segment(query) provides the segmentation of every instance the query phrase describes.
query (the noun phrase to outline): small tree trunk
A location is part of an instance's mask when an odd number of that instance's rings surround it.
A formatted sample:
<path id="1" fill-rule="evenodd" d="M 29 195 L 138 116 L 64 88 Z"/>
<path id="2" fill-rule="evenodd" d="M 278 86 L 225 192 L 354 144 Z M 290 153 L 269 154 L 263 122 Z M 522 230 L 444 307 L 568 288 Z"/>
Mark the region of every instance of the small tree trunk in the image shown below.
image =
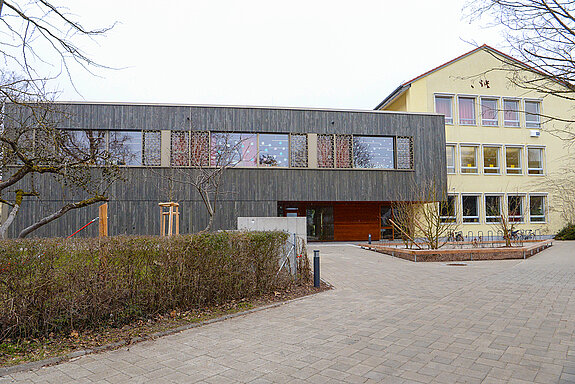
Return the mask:
<path id="1" fill-rule="evenodd" d="M 6 234 L 8 229 L 13 222 L 20 208 L 23 201 L 24 196 L 32 195 L 32 193 L 27 193 L 20 189 L 16 191 L 16 196 L 14 205 L 6 220 L 0 227 L 0 237 L 4 239 L 6 238 Z"/>
<path id="2" fill-rule="evenodd" d="M 21 205 L 22 204 L 17 204 L 15 205 L 14 205 L 8 216 L 6 221 L 0 226 L 0 236 L 3 240 L 4 239 L 6 238 L 6 234 L 8 229 L 14 220 L 18 212 Z"/>

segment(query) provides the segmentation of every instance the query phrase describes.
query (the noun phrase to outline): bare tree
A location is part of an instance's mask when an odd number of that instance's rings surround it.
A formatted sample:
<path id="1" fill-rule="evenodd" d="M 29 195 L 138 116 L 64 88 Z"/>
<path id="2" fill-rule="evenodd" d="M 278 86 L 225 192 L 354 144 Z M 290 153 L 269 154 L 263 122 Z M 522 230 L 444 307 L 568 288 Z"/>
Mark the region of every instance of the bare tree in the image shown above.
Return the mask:
<path id="1" fill-rule="evenodd" d="M 167 176 L 169 185 L 189 185 L 198 193 L 207 212 L 209 219 L 203 231 L 210 231 L 212 227 L 217 210 L 219 199 L 222 195 L 232 192 L 222 190 L 222 179 L 228 169 L 242 163 L 257 164 L 257 154 L 254 134 L 241 134 L 220 132 L 216 133 L 192 131 L 182 131 L 173 134 L 178 136 L 172 138 L 172 151 L 171 168 Z M 272 156 L 260 157 L 260 163 L 272 166 L 278 161 Z"/>
<path id="2" fill-rule="evenodd" d="M 105 67 L 91 59 L 81 48 L 83 40 L 89 40 L 103 34 L 111 28 L 87 29 L 65 8 L 50 0 L 0 0 L 0 56 L 3 60 L 2 65 L 12 70 L 0 69 L 0 119 L 1 129 L 0 136 L 2 176 L 0 183 L 0 194 L 1 202 L 11 207 L 8 217 L 0 227 L 0 236 L 5 237 L 8 229 L 14 221 L 26 198 L 33 197 L 40 199 L 46 192 L 36 187 L 39 175 L 61 185 L 72 201 L 45 217 L 39 218 L 31 225 L 21 231 L 19 236 L 24 237 L 33 231 L 73 210 L 107 199 L 106 192 L 113 181 L 119 177 L 118 168 L 111 166 L 109 153 L 98 152 L 97 139 L 88 133 L 85 140 L 77 141 L 67 133 L 58 129 L 58 123 L 69 117 L 52 102 L 54 94 L 46 90 L 46 83 L 65 72 L 73 87 L 70 66 L 73 62 L 89 72 L 94 68 Z M 100 169 L 93 168 L 94 164 L 103 165 Z"/>
<path id="3" fill-rule="evenodd" d="M 512 54 L 518 61 L 498 55 L 493 55 L 502 62 L 502 67 L 497 69 L 507 71 L 510 82 L 520 88 L 537 92 L 545 96 L 552 96 L 571 101 L 575 101 L 575 60 L 572 55 L 575 48 L 575 2 L 567 0 L 469 0 L 464 10 L 467 18 L 472 21 L 486 20 L 491 25 L 503 26 L 506 38 Z M 544 118 L 571 123 L 575 121 L 575 117 L 543 116 Z M 558 133 L 565 139 L 575 140 L 575 133 L 570 128 Z"/>
<path id="4" fill-rule="evenodd" d="M 455 206 L 449 198 L 445 190 L 438 186 L 435 180 L 426 182 L 418 182 L 412 181 L 410 184 L 410 198 L 394 203 L 394 217 L 391 222 L 395 229 L 400 232 L 406 246 L 414 245 L 420 248 L 415 239 L 420 237 L 429 249 L 439 249 L 447 243 L 449 235 L 456 231 L 459 225 L 455 219 Z"/>
<path id="5" fill-rule="evenodd" d="M 81 49 L 82 42 L 106 34 L 113 26 L 94 29 L 85 28 L 67 8 L 58 5 L 57 1 L 39 0 L 0 0 L 0 31 L 2 35 L 0 42 L 0 54 L 3 58 L 5 65 L 19 72 L 29 80 L 51 78 L 64 71 L 71 81 L 70 65 L 75 62 L 85 70 L 105 66 L 95 61 Z M 58 66 L 56 75 L 48 75 L 39 68 Z M 54 57 L 59 57 L 59 64 L 55 61 Z"/>
<path id="6" fill-rule="evenodd" d="M 25 199 L 31 197 L 41 200 L 44 195 L 50 192 L 37 187 L 38 178 L 43 178 L 42 186 L 47 185 L 46 181 L 50 181 L 53 185 L 60 185 L 62 190 L 66 195 L 62 197 L 65 203 L 55 211 L 44 217 L 38 219 L 20 232 L 19 237 L 24 237 L 39 228 L 61 217 L 69 211 L 107 200 L 107 192 L 112 183 L 121 177 L 120 168 L 114 164 L 126 156 L 122 151 L 110 152 L 104 145 L 100 131 L 64 131 L 57 128 L 61 122 L 68 117 L 56 104 L 45 101 L 39 101 L 36 91 L 28 93 L 28 82 L 14 79 L 3 84 L 11 84 L 11 92 L 5 92 L 9 88 L 4 88 L 3 124 L 0 133 L 0 139 L 2 178 L 0 182 L 0 201 L 12 208 L 6 220 L 0 226 L 0 236 L 5 237 L 7 231 L 22 208 Z"/>

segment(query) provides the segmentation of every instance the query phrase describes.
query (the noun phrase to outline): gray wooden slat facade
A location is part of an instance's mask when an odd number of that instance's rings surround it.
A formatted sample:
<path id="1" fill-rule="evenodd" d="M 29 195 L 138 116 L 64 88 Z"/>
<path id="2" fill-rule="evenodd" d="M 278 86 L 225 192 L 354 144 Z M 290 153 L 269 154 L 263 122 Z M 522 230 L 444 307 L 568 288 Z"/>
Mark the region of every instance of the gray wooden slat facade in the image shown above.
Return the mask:
<path id="1" fill-rule="evenodd" d="M 198 130 L 266 133 L 351 134 L 356 135 L 413 136 L 414 154 L 414 170 L 311 169 L 307 168 L 235 168 L 226 170 L 222 183 L 223 194 L 220 198 L 214 229 L 235 229 L 237 216 L 277 216 L 277 201 L 392 201 L 411 198 L 413 182 L 427 182 L 434 180 L 439 188 L 446 189 L 445 129 L 443 116 L 430 114 L 412 114 L 395 112 L 243 107 L 71 103 L 61 105 L 70 117 L 60 125 L 65 129 L 140 130 Z M 201 230 L 207 222 L 207 215 L 198 194 L 188 185 L 177 184 L 170 187 L 165 176 L 167 172 L 195 172 L 194 168 L 167 168 L 125 167 L 126 182 L 118 182 L 111 188 L 109 207 L 109 234 L 160 234 L 160 220 L 158 202 L 172 200 L 180 203 L 182 233 Z M 62 188 L 46 178 L 35 177 L 36 188 L 51 192 L 43 195 L 42 201 L 27 199 L 10 231 L 12 236 L 26 226 L 57 208 L 62 202 Z M 35 232 L 33 236 L 66 236 L 97 216 L 97 206 L 70 212 L 60 219 Z M 83 236 L 97 236 L 97 223 L 83 232 Z"/>

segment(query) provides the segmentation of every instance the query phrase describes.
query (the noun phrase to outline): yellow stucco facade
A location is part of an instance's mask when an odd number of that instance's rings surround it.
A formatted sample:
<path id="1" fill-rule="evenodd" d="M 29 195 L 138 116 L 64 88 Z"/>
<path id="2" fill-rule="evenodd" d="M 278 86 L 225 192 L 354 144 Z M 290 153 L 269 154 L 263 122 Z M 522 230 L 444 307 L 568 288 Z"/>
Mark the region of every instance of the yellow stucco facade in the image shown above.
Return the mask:
<path id="1" fill-rule="evenodd" d="M 380 105 L 378 109 L 413 112 L 433 112 L 446 114 L 446 150 L 448 158 L 448 192 L 455 205 L 456 219 L 465 235 L 472 231 L 474 236 L 490 231 L 497 232 L 498 226 L 494 224 L 497 207 L 505 215 L 509 214 L 517 222 L 516 229 L 539 230 L 541 234 L 553 235 L 566 224 L 558 203 L 562 196 L 556 192 L 549 181 L 553 177 L 560 177 L 561 171 L 571 157 L 565 142 L 551 133 L 555 130 L 566 128 L 566 123 L 555 120 L 547 120 L 538 114 L 528 112 L 538 111 L 541 115 L 572 119 L 574 114 L 574 103 L 555 97 L 547 96 L 513 86 L 509 80 L 510 72 L 505 70 L 500 58 L 510 58 L 487 46 L 482 46 L 405 84 Z"/>

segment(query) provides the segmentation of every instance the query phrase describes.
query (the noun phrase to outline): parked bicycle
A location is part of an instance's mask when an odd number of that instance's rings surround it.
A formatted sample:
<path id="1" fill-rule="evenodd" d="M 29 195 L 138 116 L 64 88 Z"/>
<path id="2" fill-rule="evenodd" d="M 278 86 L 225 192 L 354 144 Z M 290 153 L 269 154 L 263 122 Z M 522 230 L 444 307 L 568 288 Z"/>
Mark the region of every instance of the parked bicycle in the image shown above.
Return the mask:
<path id="1" fill-rule="evenodd" d="M 456 232 L 452 231 L 451 230 L 448 234 L 447 241 L 450 242 L 462 242 L 465 240 L 461 231 Z"/>

